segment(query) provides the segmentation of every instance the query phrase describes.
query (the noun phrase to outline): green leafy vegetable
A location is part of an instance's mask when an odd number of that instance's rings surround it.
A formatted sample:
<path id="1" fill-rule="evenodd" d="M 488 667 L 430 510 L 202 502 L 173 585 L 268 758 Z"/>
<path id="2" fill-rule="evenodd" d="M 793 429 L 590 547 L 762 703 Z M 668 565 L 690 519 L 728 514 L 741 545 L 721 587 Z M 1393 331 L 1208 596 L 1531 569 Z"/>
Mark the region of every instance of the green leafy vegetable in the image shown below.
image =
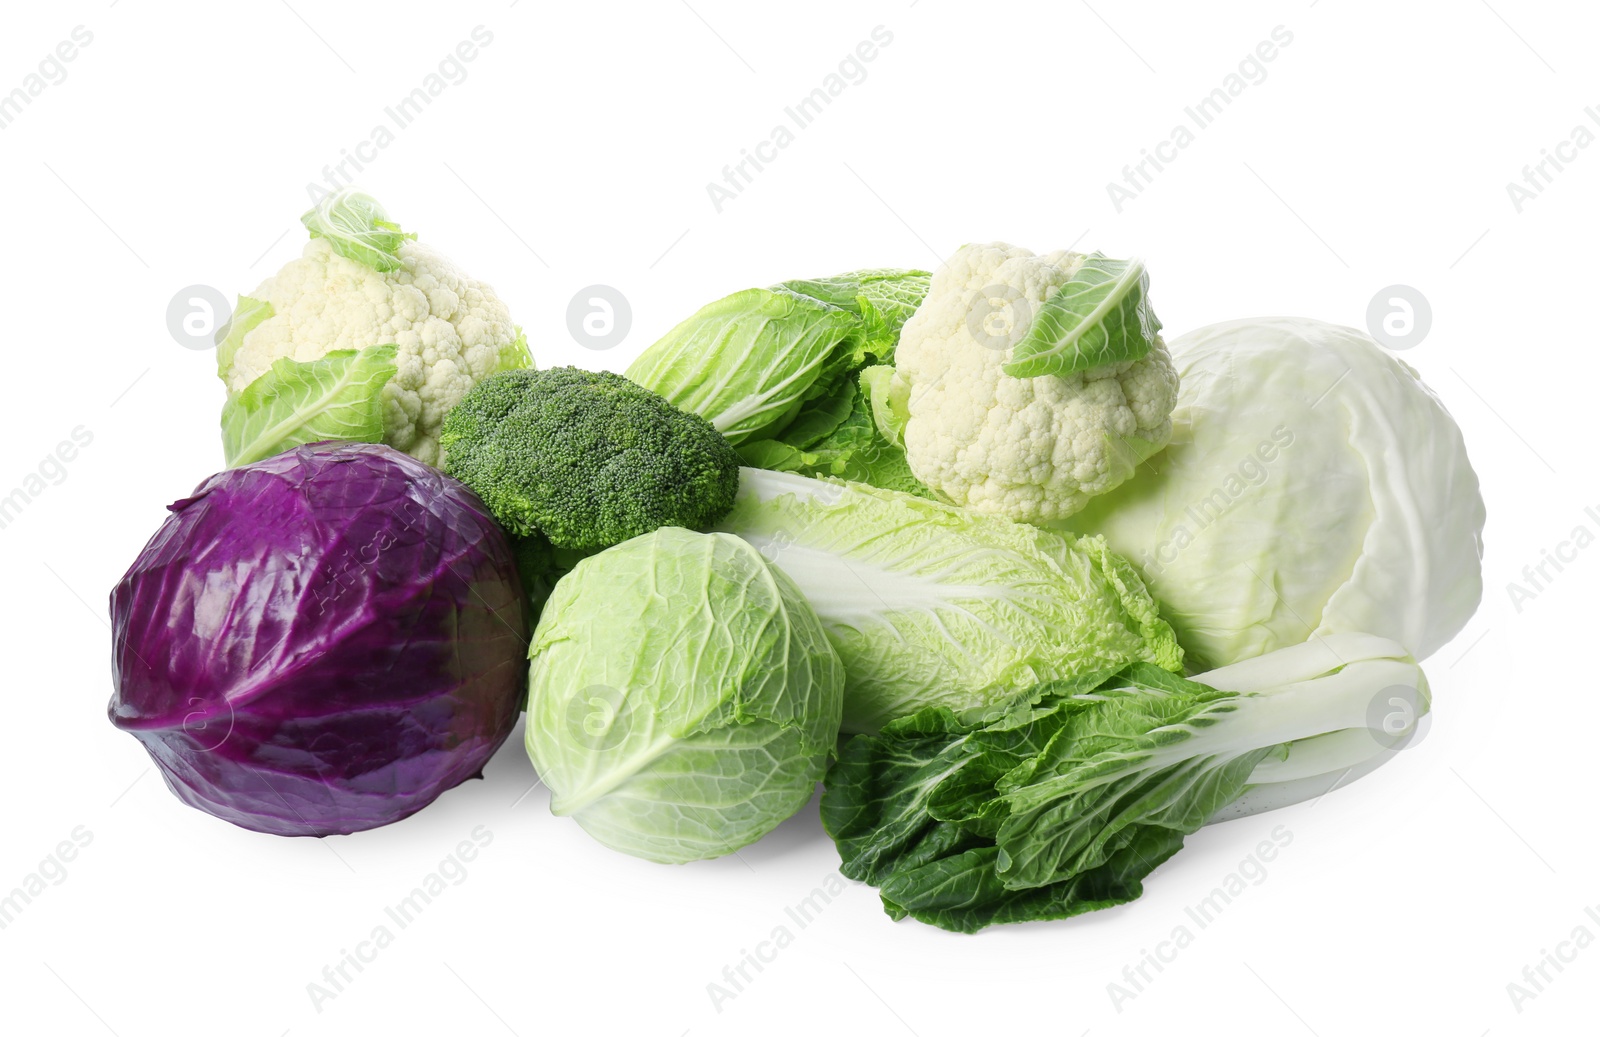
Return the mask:
<path id="1" fill-rule="evenodd" d="M 298 362 L 284 358 L 274 361 L 269 370 L 224 404 L 221 421 L 226 466 L 231 467 L 253 463 L 298 445 L 326 440 L 380 442 L 383 434 L 382 387 L 396 374 L 398 346 L 389 343 L 357 350 L 335 350 L 314 361 Z"/>
<path id="2" fill-rule="evenodd" d="M 403 241 L 416 239 L 416 235 L 402 232 L 398 224 L 390 220 L 382 206 L 370 195 L 347 188 L 325 199 L 315 207 L 302 215 L 301 220 L 313 238 L 325 238 L 337 254 L 383 273 L 398 271 L 403 265 L 397 254 Z"/>
<path id="3" fill-rule="evenodd" d="M 1064 918 L 1140 897 L 1144 878 L 1197 830 L 1254 786 L 1275 781 L 1301 748 L 1337 732 L 1364 740 L 1369 758 L 1389 754 L 1410 732 L 1374 723 L 1374 704 L 1396 695 L 1411 697 L 1410 724 L 1427 710 L 1426 683 L 1418 666 L 1394 642 L 1358 633 L 1305 644 L 1254 661 L 1249 673 L 1218 671 L 1189 680 L 1144 663 L 1042 684 L 1006 713 L 986 722 L 966 722 L 944 707 L 929 708 L 892 722 L 876 735 L 851 738 L 827 778 L 821 816 L 842 857 L 844 875 L 879 886 L 886 913 L 968 933 L 995 923 Z M 1257 690 L 1228 690 L 1206 682 L 1246 685 Z"/>
<path id="4" fill-rule="evenodd" d="M 706 418 L 735 445 L 780 430 L 792 421 L 833 355 L 859 322 L 852 314 L 830 304 L 786 290 L 746 289 L 705 306 L 653 344 L 629 367 L 626 376 L 683 409 Z"/>
<path id="5" fill-rule="evenodd" d="M 698 534 L 670 526 L 586 558 L 556 584 L 533 637 L 526 740 L 530 758 L 552 793 L 551 811 L 573 817 L 595 838 L 614 849 L 651 860 L 676 863 L 728 854 L 760 837 L 807 804 L 835 748 L 841 713 L 842 668 L 811 608 L 792 582 L 740 539 L 722 534 Z"/>
<path id="6" fill-rule="evenodd" d="M 866 319 L 871 315 L 881 322 L 885 333 L 895 333 L 921 302 L 927 291 L 931 275 L 926 271 L 895 268 L 877 268 L 862 270 L 826 278 L 783 281 L 779 287 L 849 310 Z"/>
<path id="7" fill-rule="evenodd" d="M 1148 304 L 1148 274 L 1140 260 L 1114 260 L 1095 252 L 1086 258 L 1071 278 L 1043 303 L 1024 338 L 1017 344 L 1002 370 L 1013 377 L 1065 375 L 1101 366 L 1138 360 L 1149 352 L 1161 325 Z"/>
<path id="8" fill-rule="evenodd" d="M 742 291 L 703 308 L 650 348 L 628 369 L 628 376 L 688 410 L 710 419 L 752 466 L 812 475 L 837 476 L 932 497 L 904 461 L 903 450 L 885 437 L 872 418 L 873 410 L 858 377 L 866 369 L 891 363 L 902 327 L 926 294 L 931 275 L 923 271 L 887 268 L 863 270 L 826 278 L 787 281 L 772 288 Z"/>
<path id="9" fill-rule="evenodd" d="M 845 730 L 870 732 L 897 717 L 931 706 L 944 706 L 965 719 L 1001 711 L 1041 679 L 1062 678 L 1142 660 L 1177 670 L 1183 658 L 1173 635 L 1132 569 L 1096 536 L 1067 537 L 1035 527 L 857 483 L 837 483 L 745 468 L 735 505 L 718 527 L 750 542 L 794 580 L 819 614 L 846 668 Z"/>

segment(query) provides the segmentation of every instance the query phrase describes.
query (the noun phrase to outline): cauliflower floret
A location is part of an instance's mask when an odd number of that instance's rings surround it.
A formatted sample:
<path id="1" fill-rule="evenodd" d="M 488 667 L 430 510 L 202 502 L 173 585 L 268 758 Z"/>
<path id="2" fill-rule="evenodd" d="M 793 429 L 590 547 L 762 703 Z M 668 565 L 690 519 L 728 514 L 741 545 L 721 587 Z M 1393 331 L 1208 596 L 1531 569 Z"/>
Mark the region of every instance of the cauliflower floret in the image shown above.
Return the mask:
<path id="1" fill-rule="evenodd" d="M 1101 366 L 1063 376 L 1014 377 L 1002 371 L 1042 304 L 1082 266 L 1085 256 L 1061 250 L 1041 256 L 1003 243 L 965 246 L 934 275 L 926 300 L 905 325 L 896 355 L 897 378 L 909 392 L 909 419 L 904 435 L 908 463 L 919 480 L 958 504 L 1023 521 L 1046 522 L 1065 518 L 1130 477 L 1137 465 L 1167 444 L 1179 384 L 1164 343 L 1158 335 L 1148 353 L 1136 361 Z"/>
<path id="2" fill-rule="evenodd" d="M 312 238 L 301 255 L 261 284 L 250 297 L 271 305 L 274 314 L 246 333 L 224 378 L 231 392 L 238 392 L 268 370 L 274 360 L 285 357 L 301 362 L 316 360 L 331 351 L 391 343 L 398 345 L 397 372 L 384 388 L 384 442 L 433 465 L 439 461 L 438 432 L 444 416 L 474 384 L 499 370 L 504 359 L 515 355 L 519 333 L 506 306 L 486 284 L 468 278 L 445 257 L 425 245 L 409 240 L 399 246 L 400 269 L 385 274 L 336 253 L 325 238 Z"/>

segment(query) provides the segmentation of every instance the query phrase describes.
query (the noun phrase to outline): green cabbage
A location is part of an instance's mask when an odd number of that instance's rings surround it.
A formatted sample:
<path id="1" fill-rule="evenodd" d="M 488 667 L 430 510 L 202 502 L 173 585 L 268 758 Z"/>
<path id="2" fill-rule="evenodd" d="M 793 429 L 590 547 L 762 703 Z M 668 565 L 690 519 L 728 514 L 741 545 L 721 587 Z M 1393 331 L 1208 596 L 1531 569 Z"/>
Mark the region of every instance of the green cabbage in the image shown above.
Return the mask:
<path id="1" fill-rule="evenodd" d="M 552 793 L 552 812 L 573 817 L 597 840 L 617 850 L 659 862 L 678 863 L 728 854 L 759 838 L 808 802 L 834 750 L 842 709 L 842 670 L 815 614 L 788 578 L 737 537 L 666 527 L 586 558 L 558 582 L 543 612 L 532 642 L 526 747 L 539 774 Z"/>
<path id="2" fill-rule="evenodd" d="M 892 719 L 931 706 L 943 706 L 966 718 L 1004 709 L 1020 693 L 1041 682 L 1141 661 L 1179 670 L 1182 652 L 1135 572 L 1098 537 L 1065 535 L 892 491 L 745 468 L 736 505 L 719 526 L 756 546 L 798 585 L 820 617 L 846 668 L 845 731 L 873 731 Z"/>

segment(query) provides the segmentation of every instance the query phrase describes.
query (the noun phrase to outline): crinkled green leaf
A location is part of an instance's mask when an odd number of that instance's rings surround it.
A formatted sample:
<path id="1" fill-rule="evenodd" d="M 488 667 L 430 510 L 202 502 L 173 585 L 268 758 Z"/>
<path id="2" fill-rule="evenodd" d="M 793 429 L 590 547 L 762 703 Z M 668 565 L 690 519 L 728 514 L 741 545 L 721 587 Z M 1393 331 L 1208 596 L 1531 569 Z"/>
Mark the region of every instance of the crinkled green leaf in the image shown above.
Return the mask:
<path id="1" fill-rule="evenodd" d="M 226 465 L 230 467 L 252 463 L 302 444 L 327 440 L 380 442 L 383 434 L 383 388 L 397 371 L 397 345 L 387 343 L 356 350 L 337 350 L 311 362 L 298 362 L 280 357 L 270 369 L 225 403 L 221 420 Z"/>
<path id="2" fill-rule="evenodd" d="M 868 308 L 875 311 L 881 321 L 897 335 L 899 328 L 921 303 L 927 292 L 932 276 L 928 271 L 893 268 L 875 268 L 855 271 L 830 277 L 784 281 L 779 287 L 820 300 L 863 316 Z"/>
<path id="3" fill-rule="evenodd" d="M 808 450 L 816 447 L 840 429 L 850 418 L 856 395 L 853 381 L 845 381 L 838 392 L 818 398 L 808 404 L 780 434 L 783 441 L 795 447 Z"/>
<path id="4" fill-rule="evenodd" d="M 951 931 L 972 933 L 990 925 L 1062 919 L 1130 902 L 1143 895 L 1142 879 L 1182 847 L 1183 835 L 1166 829 L 1148 828 L 1139 830 L 1139 837 L 1098 868 L 1043 887 L 1013 888 L 1003 884 L 995 867 L 998 850 L 989 845 L 935 861 L 924 867 L 897 872 L 885 882 L 880 892 L 886 913 L 896 919 L 907 917 Z"/>
<path id="5" fill-rule="evenodd" d="M 1044 685 L 1006 714 L 987 722 L 965 722 L 945 708 L 928 708 L 846 743 L 827 779 L 822 805 L 823 824 L 840 849 L 844 875 L 878 885 L 887 913 L 966 933 L 996 923 L 1065 917 L 1133 900 L 1142 894 L 1142 880 L 1218 810 L 1242 793 L 1253 767 L 1272 747 L 1239 750 L 1221 741 L 1218 752 L 1192 751 L 1188 742 L 1232 713 L 1242 696 L 1189 681 L 1141 662 L 1111 674 L 1102 671 Z"/>
<path id="6" fill-rule="evenodd" d="M 846 666 L 845 730 L 871 731 L 896 718 L 929 706 L 946 706 L 964 717 L 999 715 L 1046 678 L 1066 678 L 1142 660 L 1177 667 L 1182 653 L 1140 586 L 1122 584 L 1108 568 L 1103 543 L 1096 537 L 1070 538 L 1036 527 L 852 481 L 826 484 L 783 473 L 744 469 L 736 502 L 719 527 L 753 543 L 796 581 L 816 609 Z"/>
<path id="7" fill-rule="evenodd" d="M 1426 679 L 1399 644 L 1365 634 L 1347 634 L 1291 647 L 1190 680 L 1146 663 L 1040 684 L 999 715 L 979 720 L 931 706 L 847 741 L 826 781 L 821 819 L 840 850 L 843 874 L 878 885 L 886 912 L 967 933 L 991 924 L 1066 917 L 1138 898 L 1144 877 L 1181 847 L 1185 838 L 1255 791 L 1325 762 L 1315 751 L 1295 765 L 1296 749 L 1336 734 L 1345 742 L 1368 738 L 1369 748 L 1355 762 L 1403 747 L 1384 719 L 1373 718 L 1373 703 L 1404 690 L 1414 701 L 1426 701 Z"/>
<path id="8" fill-rule="evenodd" d="M 893 368 L 877 364 L 863 369 L 855 379 L 846 383 L 846 393 L 809 403 L 776 439 L 748 442 L 739 448 L 747 463 L 754 467 L 839 478 L 906 493 L 932 500 L 938 496 L 913 475 L 900 440 L 908 417 L 904 383 L 893 382 Z"/>
<path id="9" fill-rule="evenodd" d="M 1149 353 L 1161 325 L 1148 304 L 1148 276 L 1141 260 L 1111 260 L 1097 252 L 1087 257 L 1081 267 L 1041 305 L 1022 341 L 1017 344 L 1003 370 L 1013 377 L 1061 376 L 1101 366 L 1137 360 Z"/>

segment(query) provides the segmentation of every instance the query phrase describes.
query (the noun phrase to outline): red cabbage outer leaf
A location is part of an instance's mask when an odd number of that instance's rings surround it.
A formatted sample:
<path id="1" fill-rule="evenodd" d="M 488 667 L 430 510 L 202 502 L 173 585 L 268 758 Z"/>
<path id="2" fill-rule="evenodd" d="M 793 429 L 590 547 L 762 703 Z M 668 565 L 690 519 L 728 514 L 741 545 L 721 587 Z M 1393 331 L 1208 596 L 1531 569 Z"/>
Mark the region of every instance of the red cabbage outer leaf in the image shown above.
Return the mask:
<path id="1" fill-rule="evenodd" d="M 112 723 L 141 740 L 180 800 L 248 829 L 283 835 L 348 833 L 399 821 L 480 770 L 514 725 L 526 677 L 527 615 L 510 544 L 477 497 L 460 482 L 386 445 L 322 442 L 217 474 L 170 508 L 171 514 L 111 594 L 114 691 L 109 710 Z"/>

